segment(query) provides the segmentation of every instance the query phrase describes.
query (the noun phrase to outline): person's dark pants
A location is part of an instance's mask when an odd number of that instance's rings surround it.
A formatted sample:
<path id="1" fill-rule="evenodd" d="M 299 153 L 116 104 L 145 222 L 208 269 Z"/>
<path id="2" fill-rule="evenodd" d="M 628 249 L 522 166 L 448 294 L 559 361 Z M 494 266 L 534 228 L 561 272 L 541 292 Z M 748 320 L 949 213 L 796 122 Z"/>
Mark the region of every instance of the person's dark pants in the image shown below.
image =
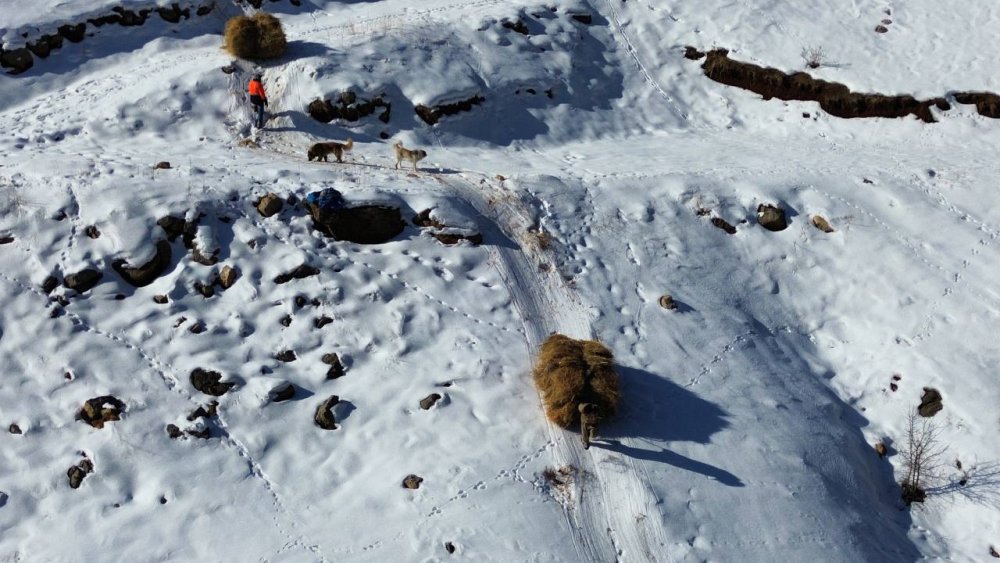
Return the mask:
<path id="1" fill-rule="evenodd" d="M 258 129 L 263 128 L 264 124 L 264 104 L 253 104 L 255 108 L 257 113 L 256 118 L 256 126 Z"/>

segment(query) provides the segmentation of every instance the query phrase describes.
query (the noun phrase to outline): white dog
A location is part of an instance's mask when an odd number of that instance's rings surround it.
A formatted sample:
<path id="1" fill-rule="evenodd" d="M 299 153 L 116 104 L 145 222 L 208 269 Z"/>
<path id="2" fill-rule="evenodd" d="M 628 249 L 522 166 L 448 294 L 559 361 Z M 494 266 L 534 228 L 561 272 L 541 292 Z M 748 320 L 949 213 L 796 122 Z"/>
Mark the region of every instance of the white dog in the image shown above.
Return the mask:
<path id="1" fill-rule="evenodd" d="M 394 145 L 394 149 L 396 161 L 395 166 L 398 170 L 401 161 L 406 160 L 412 162 L 415 172 L 417 169 L 417 163 L 421 160 L 427 157 L 426 151 L 419 149 L 412 150 L 404 148 L 401 141 L 397 141 Z"/>

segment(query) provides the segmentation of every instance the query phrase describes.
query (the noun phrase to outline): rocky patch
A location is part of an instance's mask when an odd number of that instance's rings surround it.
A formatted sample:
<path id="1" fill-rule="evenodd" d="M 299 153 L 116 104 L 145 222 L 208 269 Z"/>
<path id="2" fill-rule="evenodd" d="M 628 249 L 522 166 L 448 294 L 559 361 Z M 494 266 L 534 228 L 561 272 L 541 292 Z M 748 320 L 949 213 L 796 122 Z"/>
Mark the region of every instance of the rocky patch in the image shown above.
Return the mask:
<path id="1" fill-rule="evenodd" d="M 103 277 L 103 273 L 94 269 L 85 269 L 76 273 L 66 276 L 63 282 L 64 286 L 79 293 L 83 293 L 90 290 L 98 284 Z"/>
<path id="2" fill-rule="evenodd" d="M 923 417 L 932 417 L 943 409 L 943 400 L 939 391 L 933 388 L 925 387 L 918 408 L 919 415 Z"/>
<path id="3" fill-rule="evenodd" d="M 85 458 L 76 465 L 73 466 L 68 469 L 67 474 L 69 485 L 72 489 L 78 489 L 86 476 L 94 471 L 94 466 L 92 461 Z"/>
<path id="4" fill-rule="evenodd" d="M 478 94 L 470 98 L 452 103 L 435 106 L 415 105 L 415 112 L 423 121 L 429 125 L 435 125 L 442 117 L 470 111 L 476 106 L 485 102 L 485 98 Z"/>
<path id="5" fill-rule="evenodd" d="M 78 413 L 78 419 L 98 429 L 103 428 L 104 424 L 108 422 L 120 420 L 121 415 L 125 409 L 125 405 L 122 401 L 111 395 L 107 395 L 88 399 Z"/>
<path id="6" fill-rule="evenodd" d="M 283 200 L 276 194 L 272 193 L 268 193 L 255 202 L 255 206 L 260 214 L 264 217 L 270 217 L 280 212 L 283 206 Z"/>
<path id="7" fill-rule="evenodd" d="M 303 264 L 289 272 L 281 274 L 275 277 L 273 281 L 277 284 L 283 284 L 295 279 L 302 279 L 313 276 L 318 275 L 320 271 L 316 268 L 307 264 Z"/>
<path id="8" fill-rule="evenodd" d="M 346 374 L 346 368 L 337 353 L 327 353 L 322 358 L 322 362 L 330 366 L 326 374 L 326 379 L 329 380 L 336 379 Z"/>
<path id="9" fill-rule="evenodd" d="M 348 90 L 338 94 L 336 102 L 332 102 L 328 99 L 317 99 L 311 102 L 307 109 L 308 113 L 314 119 L 323 123 L 328 123 L 336 119 L 341 119 L 351 122 L 356 122 L 382 109 L 377 118 L 384 123 L 389 123 L 391 111 L 391 103 L 385 100 L 384 94 L 368 99 L 359 98 L 353 91 Z"/>
<path id="10" fill-rule="evenodd" d="M 711 224 L 716 227 L 722 230 L 731 235 L 734 235 L 736 232 L 736 228 L 732 225 L 723 219 L 718 217 L 711 218 Z"/>
<path id="11" fill-rule="evenodd" d="M 332 395 L 321 403 L 317 408 L 314 417 L 316 425 L 325 430 L 333 430 L 337 429 L 336 420 L 332 409 L 341 401 L 337 395 Z"/>
<path id="12" fill-rule="evenodd" d="M 170 264 L 172 257 L 172 249 L 170 243 L 165 240 L 161 240 L 156 243 L 156 253 L 150 261 L 137 267 L 130 267 L 124 259 L 114 260 L 112 267 L 126 282 L 135 287 L 143 287 L 150 284 L 166 271 Z"/>
<path id="13" fill-rule="evenodd" d="M 190 375 L 190 380 L 193 387 L 203 393 L 214 396 L 220 396 L 225 394 L 235 386 L 235 383 L 229 382 L 221 382 L 222 375 L 218 372 L 195 368 Z"/>
<path id="14" fill-rule="evenodd" d="M 332 209 L 326 209 L 311 204 L 309 208 L 313 221 L 314 227 L 325 235 L 336 239 L 362 244 L 380 244 L 390 241 L 403 231 L 405 225 L 399 208 L 386 205 L 365 205 Z"/>

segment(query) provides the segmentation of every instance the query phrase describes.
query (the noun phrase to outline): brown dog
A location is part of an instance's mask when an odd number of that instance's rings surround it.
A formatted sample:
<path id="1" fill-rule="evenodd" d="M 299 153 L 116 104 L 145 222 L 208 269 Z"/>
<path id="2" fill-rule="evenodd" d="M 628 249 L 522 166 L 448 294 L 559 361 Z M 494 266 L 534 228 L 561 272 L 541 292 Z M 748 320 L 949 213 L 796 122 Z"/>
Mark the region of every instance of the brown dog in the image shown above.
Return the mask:
<path id="1" fill-rule="evenodd" d="M 330 142 L 313 144 L 308 153 L 308 160 L 311 161 L 314 159 L 328 162 L 328 155 L 332 153 L 336 158 L 337 162 L 343 162 L 342 157 L 345 152 L 350 152 L 353 147 L 353 142 L 350 138 L 344 143 Z"/>
<path id="2" fill-rule="evenodd" d="M 421 160 L 427 157 L 426 151 L 419 149 L 412 150 L 404 148 L 401 141 L 397 141 L 394 146 L 396 161 L 395 167 L 398 169 L 401 161 L 406 160 L 411 161 L 416 172 L 417 169 L 417 163 Z"/>

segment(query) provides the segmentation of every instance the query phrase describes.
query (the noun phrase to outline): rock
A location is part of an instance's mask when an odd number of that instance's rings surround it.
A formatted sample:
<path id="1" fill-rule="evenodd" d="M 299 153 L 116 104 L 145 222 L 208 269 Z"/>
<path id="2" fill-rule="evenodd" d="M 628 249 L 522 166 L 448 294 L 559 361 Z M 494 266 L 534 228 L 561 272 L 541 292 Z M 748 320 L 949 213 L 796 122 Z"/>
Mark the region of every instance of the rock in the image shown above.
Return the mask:
<path id="1" fill-rule="evenodd" d="M 160 304 L 164 304 L 168 303 L 168 295 L 159 294 L 158 295 L 154 295 L 153 300 L 155 303 Z"/>
<path id="2" fill-rule="evenodd" d="M 768 204 L 760 204 L 757 209 L 757 221 L 764 228 L 773 232 L 781 231 L 787 228 L 786 215 L 784 209 Z"/>
<path id="3" fill-rule="evenodd" d="M 433 233 L 432 235 L 435 239 L 444 244 L 449 246 L 457 244 L 464 240 L 469 242 L 474 246 L 482 245 L 483 239 L 481 233 L 473 233 L 469 234 L 458 232 L 447 232 L 445 233 Z"/>
<path id="4" fill-rule="evenodd" d="M 413 224 L 419 227 L 442 228 L 446 228 L 445 224 L 431 217 L 432 209 L 427 208 L 418 213 L 412 220 Z"/>
<path id="5" fill-rule="evenodd" d="M 282 362 L 286 362 L 286 363 L 295 361 L 298 358 L 293 350 L 285 350 L 275 355 L 275 359 Z"/>
<path id="6" fill-rule="evenodd" d="M 195 281 L 193 285 L 195 291 L 196 291 L 206 298 L 213 297 L 215 292 L 214 287 L 214 283 L 205 284 L 200 281 Z"/>
<path id="7" fill-rule="evenodd" d="M 19 48 L 11 50 L 0 50 L 0 66 L 10 69 L 7 74 L 15 75 L 25 72 L 33 66 L 33 58 L 31 52 L 26 48 Z"/>
<path id="8" fill-rule="evenodd" d="M 314 328 L 318 329 L 322 328 L 328 324 L 333 322 L 333 319 L 327 316 L 323 315 L 314 319 Z"/>
<path id="9" fill-rule="evenodd" d="M 9 244 L 14 242 L 14 237 L 10 236 L 0 236 L 0 245 L 4 245 Z"/>
<path id="10" fill-rule="evenodd" d="M 514 31 L 523 35 L 529 35 L 529 30 L 527 26 L 524 22 L 519 19 L 514 21 L 506 20 L 506 19 L 501 22 L 501 26 L 507 29 Z"/>
<path id="11" fill-rule="evenodd" d="M 69 484 L 72 489 L 78 489 L 81 485 L 86 475 L 92 473 L 94 469 L 93 463 L 88 458 L 80 461 L 77 465 L 70 467 L 67 473 Z"/>
<path id="12" fill-rule="evenodd" d="M 219 402 L 214 400 L 204 406 L 199 406 L 187 416 L 187 420 L 192 422 L 202 418 L 210 418 L 218 416 L 218 410 Z"/>
<path id="13" fill-rule="evenodd" d="M 190 377 L 191 382 L 194 388 L 203 393 L 214 396 L 219 396 L 223 395 L 235 386 L 235 383 L 229 382 L 221 382 L 222 376 L 219 372 L 211 371 L 200 368 L 196 368 L 191 372 Z"/>
<path id="14" fill-rule="evenodd" d="M 122 401 L 111 395 L 106 395 L 87 400 L 77 415 L 79 419 L 95 428 L 100 429 L 108 422 L 120 420 L 121 415 L 125 409 L 125 405 Z"/>
<path id="15" fill-rule="evenodd" d="M 320 271 L 316 268 L 307 264 L 304 264 L 291 271 L 280 275 L 274 278 L 274 282 L 278 284 L 283 284 L 294 279 L 303 279 L 311 276 L 318 275 Z"/>
<path id="16" fill-rule="evenodd" d="M 58 278 L 54 276 L 50 275 L 43 282 L 41 288 L 44 293 L 48 294 L 52 292 L 59 284 Z"/>
<path id="17" fill-rule="evenodd" d="M 94 239 L 99 238 L 101 234 L 97 227 L 92 225 L 85 228 L 85 233 L 89 238 Z"/>
<path id="18" fill-rule="evenodd" d="M 295 386 L 290 383 L 286 383 L 285 385 L 273 390 L 270 395 L 270 400 L 273 402 L 281 402 L 291 400 L 296 395 Z"/>
<path id="19" fill-rule="evenodd" d="M 819 215 L 812 215 L 811 222 L 814 227 L 826 233 L 831 233 L 835 231 L 830 225 L 828 221 L 823 217 Z"/>
<path id="20" fill-rule="evenodd" d="M 379 244 L 390 241 L 402 232 L 405 226 L 400 210 L 395 207 L 383 205 L 367 205 L 334 209 L 323 209 L 315 205 L 310 205 L 310 212 L 315 228 L 327 236 L 360 244 Z"/>
<path id="21" fill-rule="evenodd" d="M 307 302 L 306 296 L 301 295 L 296 295 L 293 300 L 294 303 L 297 308 L 301 308 L 305 306 Z"/>
<path id="22" fill-rule="evenodd" d="M 321 403 L 316 410 L 314 418 L 316 425 L 325 430 L 334 430 L 338 428 L 336 422 L 333 411 L 333 407 L 339 402 L 339 397 L 334 394 Z"/>
<path id="23" fill-rule="evenodd" d="M 434 393 L 429 395 L 423 399 L 419 402 L 420 408 L 424 410 L 428 410 L 436 404 L 442 397 L 440 394 Z"/>
<path id="24" fill-rule="evenodd" d="M 185 431 L 188 435 L 196 438 L 203 439 L 209 439 L 211 436 L 211 431 L 208 427 L 204 427 L 200 429 L 190 428 Z M 162 499 L 161 503 L 165 503 L 166 501 Z"/>
<path id="25" fill-rule="evenodd" d="M 880 24 L 875 27 L 875 32 L 878 33 L 883 34 L 888 32 L 888 28 L 883 25 Z"/>
<path id="26" fill-rule="evenodd" d="M 669 310 L 676 310 L 678 307 L 678 305 L 672 296 L 664 294 L 659 299 L 659 305 L 663 308 Z"/>
<path id="27" fill-rule="evenodd" d="M 165 240 L 159 240 L 156 244 L 156 251 L 154 256 L 146 263 L 136 267 L 129 266 L 124 259 L 115 260 L 112 264 L 112 268 L 128 283 L 135 287 L 143 287 L 152 283 L 165 272 L 170 265 L 172 258 L 172 248 L 169 242 Z"/>
<path id="28" fill-rule="evenodd" d="M 292 323 L 292 319 L 291 315 L 287 315 L 284 317 L 279 321 L 283 326 L 288 327 Z"/>
<path id="29" fill-rule="evenodd" d="M 223 290 L 229 289 L 235 283 L 238 278 L 239 274 L 238 270 L 232 266 L 226 265 L 222 269 L 219 275 L 219 283 Z"/>
<path id="30" fill-rule="evenodd" d="M 732 225 L 723 219 L 718 217 L 716 217 L 711 219 L 711 223 L 716 227 L 723 230 L 727 233 L 731 235 L 736 234 L 736 228 Z"/>
<path id="31" fill-rule="evenodd" d="M 177 439 L 183 437 L 184 433 L 180 429 L 179 427 L 173 424 L 168 424 L 166 427 L 166 431 L 168 435 L 171 439 Z"/>
<path id="32" fill-rule="evenodd" d="M 11 423 L 8 429 L 10 434 L 19 435 L 23 434 L 21 428 L 15 423 Z"/>
<path id="33" fill-rule="evenodd" d="M 449 541 L 444 544 L 444 546 L 446 550 L 449 554 L 454 554 L 456 550 L 456 546 L 451 542 Z"/>
<path id="34" fill-rule="evenodd" d="M 171 166 L 170 162 L 166 161 L 159 161 L 161 162 L 157 162 L 154 166 L 154 169 L 169 169 L 172 167 Z"/>
<path id="35" fill-rule="evenodd" d="M 942 397 L 939 391 L 933 388 L 925 387 L 921 398 L 921 402 L 918 408 L 918 413 L 923 417 L 932 417 L 943 409 Z"/>
<path id="36" fill-rule="evenodd" d="M 593 21 L 592 15 L 588 13 L 571 13 L 570 16 L 573 20 L 577 21 L 586 25 L 591 25 Z"/>
<path id="37" fill-rule="evenodd" d="M 66 276 L 63 282 L 64 286 L 79 293 L 83 293 L 95 287 L 103 277 L 103 273 L 97 270 L 91 269 L 85 269 L 73 274 Z"/>
<path id="38" fill-rule="evenodd" d="M 419 488 L 424 478 L 418 476 L 414 474 L 409 474 L 403 479 L 402 486 L 407 489 L 415 490 Z"/>
<path id="39" fill-rule="evenodd" d="M 887 454 L 887 446 L 881 441 L 877 442 L 874 447 L 876 452 L 880 458 L 884 458 Z"/>
<path id="40" fill-rule="evenodd" d="M 74 25 L 68 24 L 60 26 L 56 29 L 61 35 L 72 43 L 78 43 L 82 42 L 85 36 L 86 26 L 84 23 L 79 23 Z"/>
<path id="41" fill-rule="evenodd" d="M 330 366 L 325 377 L 328 380 L 336 379 L 345 375 L 346 369 L 338 354 L 334 353 L 327 353 L 322 358 L 322 362 Z"/>
<path id="42" fill-rule="evenodd" d="M 268 193 L 256 202 L 256 208 L 261 215 L 265 217 L 270 217 L 280 212 L 283 206 L 283 201 L 280 197 L 273 193 Z"/>
<path id="43" fill-rule="evenodd" d="M 200 334 L 206 331 L 206 325 L 201 321 L 197 321 L 190 326 L 189 331 L 194 334 Z"/>
<path id="44" fill-rule="evenodd" d="M 174 242 L 178 236 L 184 234 L 186 223 L 183 218 L 172 216 L 167 216 L 157 220 L 157 225 L 161 227 L 166 233 L 169 241 Z"/>

